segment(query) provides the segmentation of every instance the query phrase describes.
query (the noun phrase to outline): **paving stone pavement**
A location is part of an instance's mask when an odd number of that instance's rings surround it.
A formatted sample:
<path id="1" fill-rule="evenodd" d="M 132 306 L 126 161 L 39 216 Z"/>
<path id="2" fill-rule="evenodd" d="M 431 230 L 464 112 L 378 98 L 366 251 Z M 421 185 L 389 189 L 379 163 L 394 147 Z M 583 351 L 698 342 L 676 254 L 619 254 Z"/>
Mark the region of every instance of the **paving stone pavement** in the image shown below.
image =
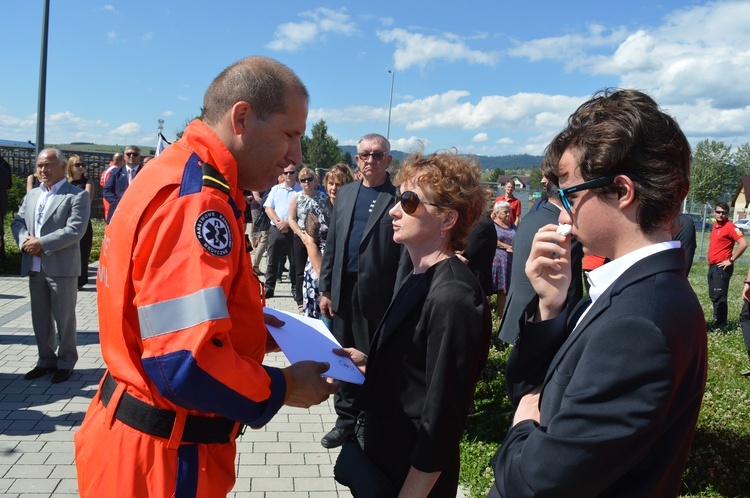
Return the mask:
<path id="1" fill-rule="evenodd" d="M 78 295 L 77 312 L 79 360 L 69 381 L 53 385 L 47 377 L 27 382 L 22 376 L 36 365 L 37 351 L 32 329 L 27 278 L 0 275 L 0 498 L 78 498 L 74 458 L 73 435 L 79 426 L 104 370 L 99 344 L 95 286 L 87 285 Z M 339 449 L 328 450 L 319 445 L 320 438 L 333 426 L 336 417 L 331 397 L 328 402 L 305 410 L 285 406 L 262 430 L 248 430 L 238 439 L 236 465 L 237 480 L 230 498 L 334 498 L 351 496 L 348 490 L 333 479 L 333 468 Z M 277 283 L 274 297 L 266 304 L 275 308 L 296 313 L 296 305 L 291 296 L 289 280 Z M 266 364 L 281 367 L 289 365 L 282 353 L 267 355 Z M 90 267 L 91 283 L 95 279 L 96 263 Z"/>

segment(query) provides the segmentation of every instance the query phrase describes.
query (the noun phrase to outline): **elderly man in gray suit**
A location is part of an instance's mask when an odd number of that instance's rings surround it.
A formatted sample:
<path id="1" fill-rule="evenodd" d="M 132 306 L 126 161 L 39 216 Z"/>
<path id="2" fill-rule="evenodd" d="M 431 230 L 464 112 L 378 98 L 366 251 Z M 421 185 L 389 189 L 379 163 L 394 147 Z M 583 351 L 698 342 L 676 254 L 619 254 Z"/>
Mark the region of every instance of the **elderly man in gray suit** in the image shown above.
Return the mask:
<path id="1" fill-rule="evenodd" d="M 52 383 L 58 383 L 67 380 L 71 375 L 78 356 L 76 348 L 76 322 L 75 309 L 77 297 L 77 278 L 81 272 L 79 242 L 85 232 L 90 210 L 89 195 L 83 190 L 68 183 L 66 176 L 66 158 L 58 149 L 43 149 L 37 159 L 37 170 L 41 185 L 30 191 L 24 198 L 11 228 L 15 239 L 23 254 L 21 276 L 29 275 L 29 284 L 33 327 L 39 353 L 38 365 L 24 376 L 26 380 L 33 380 L 53 372 Z M 55 330 L 55 324 L 60 337 L 59 349 Z"/>

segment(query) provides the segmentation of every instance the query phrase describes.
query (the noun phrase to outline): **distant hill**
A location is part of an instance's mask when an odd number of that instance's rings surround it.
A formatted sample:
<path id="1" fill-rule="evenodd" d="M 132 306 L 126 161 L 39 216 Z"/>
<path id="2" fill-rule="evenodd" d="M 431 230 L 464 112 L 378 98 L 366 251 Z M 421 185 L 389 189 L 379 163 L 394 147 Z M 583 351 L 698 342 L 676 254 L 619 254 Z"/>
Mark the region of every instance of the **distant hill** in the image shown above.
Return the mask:
<path id="1" fill-rule="evenodd" d="M 537 156 L 524 154 L 518 155 L 490 156 L 472 155 L 468 155 L 478 162 L 483 170 L 491 170 L 498 168 L 505 170 L 524 170 L 537 168 L 541 165 L 542 156 Z M 340 146 L 339 149 L 344 153 L 349 152 L 353 159 L 357 152 L 357 146 Z M 397 150 L 393 150 L 390 154 L 401 162 L 410 154 Z"/>

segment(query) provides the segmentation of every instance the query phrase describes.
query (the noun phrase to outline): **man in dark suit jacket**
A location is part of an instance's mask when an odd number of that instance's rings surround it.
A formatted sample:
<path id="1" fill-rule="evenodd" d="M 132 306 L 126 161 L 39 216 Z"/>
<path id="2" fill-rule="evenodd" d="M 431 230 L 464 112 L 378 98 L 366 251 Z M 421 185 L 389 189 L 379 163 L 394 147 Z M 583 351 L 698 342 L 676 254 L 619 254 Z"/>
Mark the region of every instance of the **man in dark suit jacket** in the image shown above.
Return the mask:
<path id="1" fill-rule="evenodd" d="M 549 145 L 544 160 L 555 166 L 556 175 L 550 179 L 559 185 L 563 210 L 558 221 L 569 224 L 587 251 L 610 258 L 611 262 L 589 273 L 591 292 L 573 311 L 565 307 L 570 271 L 570 236 L 559 235 L 553 226 L 536 233 L 525 270 L 538 296 L 528 305 L 518 343 L 508 361 L 507 378 L 516 410 L 512 425 L 492 463 L 496 480 L 489 497 L 677 497 L 693 436 L 705 386 L 707 366 L 707 342 L 705 321 L 700 303 L 684 275 L 684 253 L 671 238 L 672 223 L 689 188 L 690 145 L 676 122 L 645 94 L 629 89 L 601 93 L 582 105 L 568 120 L 568 126 Z"/>
<path id="2" fill-rule="evenodd" d="M 386 171 L 392 160 L 389 141 L 379 134 L 367 134 L 359 140 L 356 160 L 363 178 L 342 187 L 338 193 L 331 218 L 319 281 L 321 294 L 320 311 L 328 318 L 334 318 L 333 333 L 343 347 L 353 347 L 367 354 L 372 339 L 379 323 L 386 311 L 396 288 L 411 269 L 411 261 L 405 248 L 394 242 L 392 222 L 388 212 L 396 201 L 396 191 Z M 331 448 L 342 445 L 353 433 L 358 412 L 352 405 L 359 386 L 343 382 L 334 402 L 338 417 L 335 427 L 320 441 L 324 447 Z"/>
<path id="3" fill-rule="evenodd" d="M 58 383 L 68 379 L 78 358 L 76 346 L 76 321 L 77 279 L 81 271 L 79 242 L 85 233 L 90 211 L 90 200 L 87 192 L 70 184 L 66 179 L 67 160 L 58 149 L 44 149 L 39 154 L 37 164 L 41 185 L 31 190 L 24 198 L 11 227 L 15 239 L 22 253 L 21 276 L 29 276 L 29 284 L 33 327 L 39 353 L 38 365 L 24 376 L 26 380 L 33 380 L 53 372 L 52 383 Z M 60 336 L 59 349 L 56 333 Z"/>
<path id="4" fill-rule="evenodd" d="M 103 188 L 103 197 L 109 204 L 109 208 L 107 214 L 106 222 L 109 223 L 115 212 L 121 198 L 140 169 L 140 147 L 133 145 L 125 147 L 125 164 L 112 172 Z"/>
<path id="5" fill-rule="evenodd" d="M 514 256 L 511 271 L 511 280 L 499 334 L 500 339 L 509 344 L 515 344 L 520 330 L 520 320 L 526 307 L 536 294 L 525 272 L 525 267 L 531 248 L 534 236 L 539 229 L 549 224 L 557 224 L 560 213 L 562 209 L 557 191 L 557 185 L 548 181 L 545 185 L 547 201 L 539 209 L 528 214 L 519 227 L 513 240 L 513 250 Z M 568 306 L 575 306 L 583 296 L 582 273 L 583 247 L 574 237 L 571 242 L 571 281 L 568 291 Z"/>
<path id="6" fill-rule="evenodd" d="M 673 239 L 679 241 L 685 252 L 686 260 L 686 273 L 688 276 L 692 265 L 696 248 L 696 229 L 693 221 L 686 213 L 680 213 L 676 219 L 674 228 L 673 229 Z"/>

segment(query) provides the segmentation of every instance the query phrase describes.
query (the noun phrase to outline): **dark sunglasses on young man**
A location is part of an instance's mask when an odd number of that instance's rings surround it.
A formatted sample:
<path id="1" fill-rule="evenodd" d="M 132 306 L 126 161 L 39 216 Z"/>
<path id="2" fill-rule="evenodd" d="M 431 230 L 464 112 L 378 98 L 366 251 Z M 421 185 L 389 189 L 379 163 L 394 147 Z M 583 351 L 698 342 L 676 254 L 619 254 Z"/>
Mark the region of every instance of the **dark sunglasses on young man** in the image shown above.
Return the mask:
<path id="1" fill-rule="evenodd" d="M 384 152 L 361 152 L 357 154 L 361 160 L 366 160 L 370 157 L 374 158 L 372 159 L 378 161 L 382 160 L 385 157 L 386 153 Z"/>
<path id="2" fill-rule="evenodd" d="M 396 197 L 396 202 L 400 202 L 403 211 L 407 214 L 413 214 L 416 210 L 420 204 L 430 205 L 437 206 L 437 204 L 421 200 L 415 192 L 411 191 L 403 191 L 400 195 Z"/>
<path id="3" fill-rule="evenodd" d="M 643 182 L 642 178 L 635 174 L 629 173 L 621 173 L 589 180 L 584 182 L 570 187 L 558 190 L 561 202 L 568 214 L 571 214 L 572 204 L 568 196 L 571 194 L 591 189 L 606 187 L 612 184 L 618 176 L 625 176 L 636 182 Z"/>
<path id="4" fill-rule="evenodd" d="M 132 157 L 138 157 L 140 154 L 136 152 L 127 152 L 126 151 L 125 156 Z"/>

